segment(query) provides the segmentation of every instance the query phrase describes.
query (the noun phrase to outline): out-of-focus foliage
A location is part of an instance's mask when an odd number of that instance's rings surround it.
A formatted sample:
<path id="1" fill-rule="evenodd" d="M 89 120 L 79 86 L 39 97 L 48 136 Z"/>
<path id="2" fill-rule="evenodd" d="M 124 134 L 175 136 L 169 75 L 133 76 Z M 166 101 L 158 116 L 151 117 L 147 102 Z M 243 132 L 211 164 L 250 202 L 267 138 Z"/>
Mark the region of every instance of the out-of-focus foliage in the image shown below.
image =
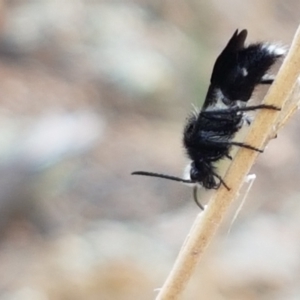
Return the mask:
<path id="1" fill-rule="evenodd" d="M 96 299 L 107 300 L 152 299 L 167 275 L 198 210 L 192 199 L 189 187 L 156 179 L 131 177 L 129 172 L 140 169 L 180 175 L 185 163 L 181 139 L 183 125 L 193 103 L 200 107 L 204 98 L 214 60 L 236 28 L 249 30 L 249 41 L 266 40 L 290 42 L 299 22 L 300 2 L 295 0 L 281 1 L 236 0 L 222 1 L 102 1 L 2 0 L 0 4 L 0 259 L 0 300 L 91 300 Z M 229 221 L 224 226 L 202 262 L 183 299 L 273 299 L 299 299 L 300 195 L 299 121 L 299 116 L 272 141 L 255 168 L 257 179 L 242 212 L 228 233 Z M 202 201 L 209 196 L 202 192 Z"/>

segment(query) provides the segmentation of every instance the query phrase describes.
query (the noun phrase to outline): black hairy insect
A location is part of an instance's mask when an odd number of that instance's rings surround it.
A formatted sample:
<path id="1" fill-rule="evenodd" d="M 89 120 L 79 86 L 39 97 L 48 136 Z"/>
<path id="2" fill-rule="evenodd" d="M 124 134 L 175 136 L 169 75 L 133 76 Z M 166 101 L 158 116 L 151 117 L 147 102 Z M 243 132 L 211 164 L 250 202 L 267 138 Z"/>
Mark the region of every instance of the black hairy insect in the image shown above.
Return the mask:
<path id="1" fill-rule="evenodd" d="M 191 161 L 187 178 L 183 178 L 157 173 L 142 171 L 138 171 L 131 173 L 134 175 L 140 175 L 156 177 L 187 183 L 195 184 L 193 195 L 195 201 L 199 207 L 203 209 L 197 198 L 197 184 L 207 189 L 217 189 L 222 185 L 229 190 L 229 188 L 217 171 L 216 165 L 220 160 L 225 158 L 232 159 L 230 153 L 232 146 L 240 147 L 255 151 L 262 152 L 262 150 L 250 145 L 240 142 L 234 141 L 235 135 L 243 125 L 247 111 L 255 111 L 261 109 L 278 110 L 280 109 L 272 105 L 266 105 L 262 104 L 253 106 L 246 106 L 255 88 L 259 84 L 272 84 L 273 78 L 267 73 L 270 68 L 284 53 L 283 49 L 273 44 L 265 43 L 250 44 L 249 46 L 245 46 L 245 41 L 247 34 L 247 30 L 243 30 L 239 33 L 237 29 L 226 46 L 217 59 L 214 66 L 209 87 L 204 104 L 200 112 L 193 112 L 189 118 L 185 126 L 183 136 L 183 144 L 186 150 L 187 155 Z"/>

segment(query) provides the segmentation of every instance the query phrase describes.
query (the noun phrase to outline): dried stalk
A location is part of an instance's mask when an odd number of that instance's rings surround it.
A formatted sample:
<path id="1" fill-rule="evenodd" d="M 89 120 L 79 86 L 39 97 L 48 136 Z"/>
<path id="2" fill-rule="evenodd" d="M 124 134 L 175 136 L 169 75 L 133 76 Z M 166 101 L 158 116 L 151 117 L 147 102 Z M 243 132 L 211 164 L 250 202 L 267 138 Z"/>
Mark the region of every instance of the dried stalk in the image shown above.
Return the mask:
<path id="1" fill-rule="evenodd" d="M 247 175 L 257 156 L 257 152 L 246 150 L 248 149 L 240 149 L 237 153 L 234 160 L 230 166 L 224 180 L 232 188 L 228 192 L 222 185 L 213 196 L 204 212 L 202 212 L 198 215 L 170 273 L 165 283 L 157 296 L 156 300 L 171 300 L 178 299 L 185 288 L 196 266 L 202 255 L 208 246 L 225 215 L 230 205 L 234 200 L 239 190 L 243 184 L 245 176 Z M 299 105 L 298 101 L 288 101 L 296 82 L 300 69 L 300 26 L 295 35 L 289 51 L 282 65 L 274 82 L 265 98 L 264 103 L 273 105 L 283 108 L 281 116 L 279 112 L 268 110 L 260 110 L 257 114 L 248 134 L 245 143 L 252 145 L 259 148 L 263 148 L 276 129 L 282 126 L 292 114 Z"/>

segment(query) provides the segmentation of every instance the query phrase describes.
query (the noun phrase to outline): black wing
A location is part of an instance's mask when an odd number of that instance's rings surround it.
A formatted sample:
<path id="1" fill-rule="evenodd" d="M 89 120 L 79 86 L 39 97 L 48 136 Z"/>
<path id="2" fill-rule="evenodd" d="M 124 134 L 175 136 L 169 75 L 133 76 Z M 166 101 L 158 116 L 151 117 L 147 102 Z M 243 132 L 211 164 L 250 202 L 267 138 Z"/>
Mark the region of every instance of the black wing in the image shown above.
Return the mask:
<path id="1" fill-rule="evenodd" d="M 214 66 L 208 91 L 203 108 L 216 105 L 221 101 L 223 103 L 228 106 L 234 105 L 236 101 L 241 101 L 246 102 L 250 99 L 256 85 L 263 83 L 268 84 L 272 83 L 273 79 L 266 79 L 267 72 L 277 59 L 284 55 L 285 52 L 283 48 L 274 44 L 262 43 L 250 44 L 249 46 L 245 46 L 245 42 L 247 35 L 247 30 L 243 29 L 240 33 L 236 30 L 226 46 L 217 59 Z"/>

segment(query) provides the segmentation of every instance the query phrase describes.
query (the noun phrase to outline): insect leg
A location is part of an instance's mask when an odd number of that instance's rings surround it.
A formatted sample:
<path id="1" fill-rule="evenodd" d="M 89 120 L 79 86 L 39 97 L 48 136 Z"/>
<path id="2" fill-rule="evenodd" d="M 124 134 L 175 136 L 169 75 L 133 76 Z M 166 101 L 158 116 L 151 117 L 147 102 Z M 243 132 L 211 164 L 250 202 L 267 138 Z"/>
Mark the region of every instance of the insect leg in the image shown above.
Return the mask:
<path id="1" fill-rule="evenodd" d="M 248 111 L 252 111 L 260 109 L 266 109 L 279 111 L 282 109 L 273 105 L 265 104 L 261 104 L 259 105 L 244 107 L 240 107 L 232 108 L 236 110 L 236 112 Z"/>
<path id="2" fill-rule="evenodd" d="M 261 78 L 259 83 L 262 84 L 272 84 L 274 82 L 275 78 L 276 77 L 268 74 L 266 74 Z"/>
<path id="3" fill-rule="evenodd" d="M 220 180 L 220 184 L 222 184 L 229 192 L 230 189 L 223 179 L 222 178 L 221 176 L 214 172 L 213 175 L 219 179 Z"/>
<path id="4" fill-rule="evenodd" d="M 197 186 L 196 184 L 193 188 L 193 198 L 197 206 L 202 210 L 204 210 L 204 209 L 203 205 L 199 202 L 197 195 Z"/>
<path id="5" fill-rule="evenodd" d="M 231 155 L 227 154 L 225 154 L 226 157 L 231 160 L 233 159 Z"/>
<path id="6" fill-rule="evenodd" d="M 263 153 L 263 150 L 260 149 L 250 145 L 238 142 L 237 142 L 231 141 L 233 142 L 229 142 L 225 144 L 236 146 L 243 148 L 244 148 L 255 151 L 262 153 Z"/>
<path id="7" fill-rule="evenodd" d="M 235 113 L 239 112 L 252 111 L 260 109 L 266 109 L 279 111 L 282 109 L 272 105 L 264 104 L 260 104 L 260 105 L 241 107 L 236 106 L 234 107 L 223 109 L 209 110 L 201 111 L 201 115 L 205 117 L 205 116 L 209 117 L 209 116 L 225 114 Z"/>
<path id="8" fill-rule="evenodd" d="M 263 150 L 260 149 L 250 145 L 240 142 L 231 141 L 225 142 L 209 141 L 209 143 L 211 146 L 220 147 L 237 146 L 243 148 L 244 148 L 255 151 L 262 153 L 263 153 Z M 228 157 L 228 156 L 224 154 L 224 156 Z"/>
<path id="9" fill-rule="evenodd" d="M 263 79 L 265 78 L 262 78 L 259 83 L 262 84 L 268 84 L 269 85 L 273 83 L 274 81 L 274 79 L 267 78 Z"/>

